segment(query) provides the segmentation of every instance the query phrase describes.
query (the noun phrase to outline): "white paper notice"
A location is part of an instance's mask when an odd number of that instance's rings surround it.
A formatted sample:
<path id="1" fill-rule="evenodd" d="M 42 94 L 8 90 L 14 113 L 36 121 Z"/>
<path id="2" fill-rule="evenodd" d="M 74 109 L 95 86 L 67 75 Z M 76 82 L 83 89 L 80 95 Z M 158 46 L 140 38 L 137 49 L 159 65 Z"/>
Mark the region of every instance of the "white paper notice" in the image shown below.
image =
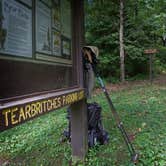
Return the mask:
<path id="1" fill-rule="evenodd" d="M 0 52 L 6 54 L 18 56 L 28 57 L 32 57 L 32 11 L 25 6 L 14 0 L 1 0 L 0 3 Z"/>
<path id="2" fill-rule="evenodd" d="M 53 1 L 52 6 L 53 6 L 52 11 L 52 24 L 53 28 L 54 28 L 60 31 L 61 27 L 61 18 L 60 7 L 60 3 L 55 1 Z"/>
<path id="3" fill-rule="evenodd" d="M 71 45 L 70 40 L 63 40 L 62 43 L 62 54 L 68 58 L 70 58 L 71 52 Z"/>
<path id="4" fill-rule="evenodd" d="M 53 32 L 52 38 L 53 36 L 53 55 L 60 56 L 61 56 L 61 36 L 60 32 L 59 32 L 55 30 Z"/>
<path id="5" fill-rule="evenodd" d="M 37 4 L 36 9 L 36 47 L 37 51 L 42 53 L 51 54 L 51 23 L 51 9 L 48 7 L 43 3 L 38 0 L 36 4 Z"/>
<path id="6" fill-rule="evenodd" d="M 62 23 L 61 27 L 61 31 L 63 35 L 64 36 L 70 39 L 71 39 L 71 4 L 69 0 L 61 0 L 61 25 Z"/>

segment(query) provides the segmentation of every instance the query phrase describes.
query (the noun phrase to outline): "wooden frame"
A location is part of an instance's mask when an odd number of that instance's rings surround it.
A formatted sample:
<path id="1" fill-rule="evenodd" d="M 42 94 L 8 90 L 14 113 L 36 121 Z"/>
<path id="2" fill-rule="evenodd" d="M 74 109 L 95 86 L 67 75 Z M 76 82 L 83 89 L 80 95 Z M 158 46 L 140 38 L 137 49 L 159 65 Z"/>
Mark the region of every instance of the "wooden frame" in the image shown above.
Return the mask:
<path id="1" fill-rule="evenodd" d="M 83 0 L 72 0 L 72 42 L 71 46 L 72 52 L 72 60 L 64 59 L 62 60 L 58 57 L 51 59 L 41 54 L 37 54 L 37 60 L 35 56 L 34 57 L 36 48 L 35 41 L 35 17 L 33 17 L 32 46 L 32 59 L 14 56 L 11 57 L 6 55 L 0 54 L 0 80 L 1 84 L 0 89 L 0 132 L 11 128 L 49 112 L 53 111 L 62 107 L 71 105 L 71 141 L 73 160 L 84 160 L 88 148 L 87 133 L 87 114 L 86 97 L 84 87 L 82 56 L 82 48 L 84 44 L 83 33 L 84 35 L 84 23 Z M 35 1 L 32 1 L 32 10 L 35 11 Z"/>
<path id="2" fill-rule="evenodd" d="M 73 70 L 77 65 L 75 60 L 77 55 L 74 52 L 75 46 L 72 46 L 73 53 L 71 53 L 73 58 L 71 60 L 66 56 L 63 58 L 55 56 L 51 56 L 36 52 L 36 36 L 35 32 L 36 28 L 36 20 L 33 16 L 36 12 L 36 1 L 32 1 L 32 7 L 30 7 L 24 3 L 19 1 L 19 2 L 27 7 L 27 8 L 32 10 L 32 19 L 33 17 L 32 24 L 32 58 L 26 57 L 21 57 L 5 54 L 0 53 L 0 70 L 2 74 L 0 78 L 1 83 L 0 92 L 0 105 L 4 102 L 12 101 L 18 98 L 18 99 L 28 97 L 35 95 L 39 95 L 45 93 L 58 91 L 65 90 L 78 87 L 80 86 L 79 75 L 79 71 Z M 75 21 L 73 21 L 71 25 L 75 25 Z M 58 79 L 62 83 L 56 83 Z M 62 84 L 66 81 L 64 79 L 68 80 L 64 85 Z M 25 72 L 21 72 L 23 67 Z M 31 79 L 31 73 L 33 73 L 33 77 Z M 72 41 L 75 40 L 72 35 Z M 16 77 L 13 75 L 17 75 Z M 44 75 L 44 79 L 42 75 Z M 70 80 L 74 80 L 73 82 Z M 55 70 L 52 69 L 55 68 Z M 5 77 L 8 76 L 8 78 Z M 52 13 L 51 16 L 52 18 Z M 52 70 L 52 75 L 51 73 Z M 18 75 L 19 72 L 19 77 Z"/>
<path id="3" fill-rule="evenodd" d="M 83 24 L 77 21 L 83 22 L 83 17 L 81 18 L 76 17 L 76 12 L 77 12 L 75 4 L 75 0 L 72 0 L 72 26 L 73 24 L 72 32 L 73 30 L 72 37 L 72 61 L 66 59 L 62 59 L 57 57 L 51 62 L 49 58 L 52 58 L 48 56 L 42 56 L 41 54 L 37 54 L 37 60 L 34 56 L 36 48 L 35 43 L 35 17 L 33 17 L 33 22 L 32 26 L 33 28 L 32 35 L 33 57 L 31 58 L 19 57 L 15 56 L 11 56 L 0 54 L 0 74 L 1 72 L 0 80 L 1 84 L 0 89 L 0 111 L 6 109 L 12 105 L 12 107 L 17 106 L 19 107 L 18 100 L 20 105 L 25 105 L 37 97 L 38 101 L 41 100 L 46 100 L 52 96 L 56 97 L 60 93 L 68 94 L 69 91 L 79 92 L 84 89 L 83 82 L 82 66 L 81 57 L 81 53 L 82 41 L 83 37 L 83 33 L 82 28 Z M 32 14 L 35 14 L 35 1 L 32 1 Z M 28 8 L 30 7 L 26 5 Z M 45 61 L 42 60 L 45 59 Z"/>

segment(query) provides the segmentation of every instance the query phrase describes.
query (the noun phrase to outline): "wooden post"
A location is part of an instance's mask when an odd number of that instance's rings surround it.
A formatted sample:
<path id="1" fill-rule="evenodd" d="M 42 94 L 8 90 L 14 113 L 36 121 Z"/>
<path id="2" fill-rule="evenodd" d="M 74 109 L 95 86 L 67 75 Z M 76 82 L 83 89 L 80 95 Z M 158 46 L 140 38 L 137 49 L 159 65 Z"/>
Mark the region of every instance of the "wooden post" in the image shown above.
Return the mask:
<path id="1" fill-rule="evenodd" d="M 32 51 L 23 53 L 22 49 L 32 44 L 37 44 L 38 40 L 35 41 L 35 35 L 39 33 L 39 29 L 36 30 L 34 25 L 31 31 L 27 30 L 26 33 L 32 37 L 34 41 L 29 38 L 26 44 L 22 43 L 19 50 L 11 52 L 10 50 L 0 50 L 0 80 L 1 84 L 0 89 L 0 132 L 27 121 L 46 113 L 62 107 L 71 104 L 71 143 L 73 159 L 83 160 L 88 149 L 87 116 L 87 111 L 86 100 L 83 94 L 79 96 L 80 93 L 84 93 L 83 64 L 82 63 L 82 48 L 84 45 L 84 0 L 71 0 L 72 10 L 72 15 L 71 19 L 72 25 L 72 40 L 68 35 L 57 37 L 63 42 L 63 38 L 67 38 L 67 45 L 73 47 L 66 50 L 71 53 L 71 59 L 66 59 L 66 54 L 64 58 L 65 61 L 47 58 L 52 50 L 41 57 L 34 53 L 39 49 L 33 46 L 31 47 Z M 32 4 L 28 2 L 26 5 L 18 1 L 16 6 L 19 8 L 20 4 L 23 8 L 19 10 L 25 10 L 28 6 L 29 10 L 25 12 L 28 18 L 26 23 L 31 26 L 31 24 L 36 25 L 38 18 L 42 19 L 41 14 L 35 11 L 42 6 L 40 10 L 44 11 L 47 5 L 41 2 L 36 4 L 34 0 Z M 50 13 L 50 18 L 46 27 L 49 31 L 52 18 Z M 25 114 L 27 106 L 29 115 L 26 118 L 22 116 Z M 34 10 L 37 14 L 31 19 Z M 15 39 L 9 39 L 10 35 L 8 38 L 11 43 Z M 45 46 L 45 40 L 41 41 Z M 61 50 L 61 44 L 57 46 Z M 9 5 L 11 2 L 5 0 Z M 48 32 L 44 35 L 50 36 Z M 15 2 L 11 4 L 15 7 Z M 47 20 L 47 12 L 46 14 L 46 18 L 42 18 Z M 38 25 L 40 30 L 42 25 Z M 7 58 L 4 54 L 9 54 Z M 13 31 L 11 35 L 14 35 L 14 29 Z M 21 37 L 18 42 L 21 43 Z M 10 28 L 9 24 L 6 28 Z M 69 28 L 67 24 L 65 28 Z M 8 17 L 8 14 L 3 17 Z M 58 23 L 61 28 L 61 23 Z M 51 32 L 52 30 L 52 24 L 51 26 Z M 59 58 L 63 60 L 63 57 Z M 66 100 L 67 97 L 70 100 Z M 12 115 L 13 111 L 15 115 Z M 24 55 L 28 54 L 27 57 Z M 33 11 L 30 9 L 33 8 Z"/>
<path id="2" fill-rule="evenodd" d="M 154 62 L 153 58 L 156 53 L 157 53 L 157 49 L 146 49 L 148 50 L 144 50 L 144 53 L 149 55 L 149 79 L 151 84 L 152 84 L 154 75 L 154 71 L 153 60 Z"/>
<path id="3" fill-rule="evenodd" d="M 151 85 L 153 81 L 153 55 L 151 53 L 149 56 L 149 78 Z"/>
<path id="4" fill-rule="evenodd" d="M 85 158 L 86 154 L 88 150 L 88 133 L 87 114 L 87 110 L 86 99 L 85 99 L 73 104 L 70 106 L 71 110 L 71 137 L 72 157 L 72 162 L 74 163 L 81 160 L 82 162 Z M 84 88 L 83 70 L 82 57 L 82 48 L 84 45 L 84 8 L 83 1 L 79 0 L 73 0 L 73 9 L 74 7 L 73 16 L 74 25 L 73 30 L 73 36 L 74 40 L 73 43 L 74 47 L 73 49 L 73 53 L 77 55 L 77 58 L 75 59 L 77 66 L 73 66 L 73 70 L 77 71 L 78 76 L 81 88 Z"/>
<path id="5" fill-rule="evenodd" d="M 88 144 L 87 139 L 88 141 L 87 134 L 87 108 L 85 100 L 83 100 L 71 105 L 71 137 L 72 153 L 73 163 L 74 163 L 81 160 L 83 161 L 85 158 L 88 148 Z"/>

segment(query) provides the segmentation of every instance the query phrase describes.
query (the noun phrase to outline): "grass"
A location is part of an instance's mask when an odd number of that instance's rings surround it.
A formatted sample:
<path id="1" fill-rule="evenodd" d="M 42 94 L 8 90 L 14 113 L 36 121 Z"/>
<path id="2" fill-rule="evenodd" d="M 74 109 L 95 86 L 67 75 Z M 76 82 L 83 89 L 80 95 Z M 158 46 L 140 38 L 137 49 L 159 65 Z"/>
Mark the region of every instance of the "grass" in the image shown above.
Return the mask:
<path id="1" fill-rule="evenodd" d="M 166 87 L 154 85 L 153 86 L 143 85 L 112 93 L 112 99 L 121 117 L 128 132 L 134 134 L 135 136 L 133 143 L 140 155 L 139 166 L 166 166 L 166 99 Z M 68 166 L 71 159 L 71 150 L 70 146 L 67 142 L 60 144 L 59 142 L 62 132 L 67 126 L 66 113 L 65 109 L 53 112 L 26 123 L 22 125 L 6 131 L 0 134 L 0 166 L 3 163 L 10 166 L 14 165 L 39 166 Z M 110 111 L 107 103 L 103 94 L 101 94 L 94 97 L 92 100 L 97 102 L 102 106 L 103 110 L 102 114 L 103 116 L 103 122 L 105 129 L 109 132 L 110 140 L 108 145 L 97 146 L 89 150 L 85 163 L 86 166 L 132 166 L 128 152 L 126 147 L 118 129 L 116 127 L 115 122 Z"/>

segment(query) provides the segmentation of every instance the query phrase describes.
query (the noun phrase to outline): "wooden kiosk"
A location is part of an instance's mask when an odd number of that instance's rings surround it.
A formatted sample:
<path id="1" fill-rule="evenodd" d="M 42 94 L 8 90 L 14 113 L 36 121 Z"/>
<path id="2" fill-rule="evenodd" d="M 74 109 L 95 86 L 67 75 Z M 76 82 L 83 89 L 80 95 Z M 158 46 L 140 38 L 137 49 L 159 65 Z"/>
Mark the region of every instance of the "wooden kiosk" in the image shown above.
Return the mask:
<path id="1" fill-rule="evenodd" d="M 82 58 L 81 48 L 82 48 L 84 40 L 83 39 L 83 0 L 2 0 L 0 3 L 0 131 L 6 130 L 49 112 L 65 106 L 70 105 L 71 109 L 71 132 L 72 138 L 71 142 L 72 148 L 72 154 L 74 158 L 83 159 L 87 151 L 87 117 L 84 86 L 83 81 Z"/>

